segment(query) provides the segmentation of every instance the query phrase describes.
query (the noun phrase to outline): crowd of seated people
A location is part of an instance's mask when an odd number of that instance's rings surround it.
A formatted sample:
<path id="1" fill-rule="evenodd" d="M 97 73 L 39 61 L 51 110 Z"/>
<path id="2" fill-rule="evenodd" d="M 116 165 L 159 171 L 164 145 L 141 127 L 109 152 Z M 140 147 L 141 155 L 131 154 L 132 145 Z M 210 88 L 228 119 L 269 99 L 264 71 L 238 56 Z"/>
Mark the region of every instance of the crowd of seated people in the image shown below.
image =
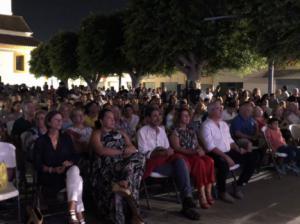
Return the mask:
<path id="1" fill-rule="evenodd" d="M 147 89 L 141 86 L 127 90 L 123 88 L 117 93 L 113 88 L 90 91 L 87 87 L 72 86 L 69 91 L 63 84 L 56 90 L 46 85 L 42 88 L 29 88 L 23 85 L 19 86 L 4 85 L 0 83 L 0 140 L 11 142 L 17 147 L 17 160 L 22 186 L 26 188 L 26 164 L 31 162 L 37 174 L 37 182 L 42 188 L 42 192 L 45 197 L 52 197 L 65 188 L 67 193 L 69 223 L 85 223 L 83 197 L 84 191 L 89 191 L 97 215 L 107 223 L 129 223 L 140 224 L 145 222 L 140 212 L 140 185 L 154 172 L 173 178 L 181 196 L 181 214 L 189 219 L 196 220 L 200 219 L 200 212 L 197 206 L 196 200 L 202 209 L 209 209 L 215 202 L 212 192 L 215 184 L 220 199 L 228 203 L 234 203 L 236 199 L 242 199 L 246 190 L 246 185 L 252 176 L 266 161 L 266 137 L 274 151 L 282 152 L 288 155 L 285 162 L 295 170 L 299 172 L 300 157 L 288 128 L 290 124 L 300 124 L 299 91 L 296 87 L 290 94 L 285 87 L 270 95 L 262 95 L 258 88 L 251 91 L 240 89 L 228 89 L 224 91 L 217 87 L 214 93 L 209 87 L 204 91 L 185 91 L 178 93 L 159 89 Z M 236 164 L 240 165 L 240 174 L 232 193 L 225 184 L 230 170 Z M 193 197 L 195 189 L 198 196 Z M 261 130 L 266 127 L 265 135 Z"/>

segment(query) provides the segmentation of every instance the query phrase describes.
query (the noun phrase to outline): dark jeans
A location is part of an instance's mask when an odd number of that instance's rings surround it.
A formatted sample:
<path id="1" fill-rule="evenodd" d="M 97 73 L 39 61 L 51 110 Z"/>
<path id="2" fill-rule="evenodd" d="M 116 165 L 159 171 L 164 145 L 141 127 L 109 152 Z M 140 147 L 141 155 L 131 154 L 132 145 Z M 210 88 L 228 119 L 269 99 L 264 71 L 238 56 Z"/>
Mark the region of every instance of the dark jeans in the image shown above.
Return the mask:
<path id="1" fill-rule="evenodd" d="M 188 167 L 184 159 L 176 159 L 171 162 L 158 167 L 154 170 L 156 172 L 166 176 L 173 177 L 175 177 L 174 178 L 179 189 L 181 198 L 183 199 L 187 197 L 192 197 L 192 190 L 189 172 Z"/>
<path id="2" fill-rule="evenodd" d="M 298 165 L 300 161 L 300 150 L 296 147 L 292 145 L 286 145 L 279 147 L 277 150 L 277 152 L 283 153 L 287 154 L 287 159 L 286 157 L 285 162 L 296 162 Z"/>
<path id="3" fill-rule="evenodd" d="M 242 171 L 237 182 L 238 187 L 243 185 L 243 184 L 248 182 L 254 172 L 257 159 L 257 154 L 254 152 L 247 153 L 242 155 L 237 152 L 233 150 L 230 151 L 226 153 L 236 164 L 240 164 Z M 227 162 L 221 157 L 213 153 L 209 153 L 209 157 L 210 156 L 214 159 L 215 165 L 217 172 L 216 174 L 217 186 L 219 193 L 223 193 L 226 192 L 226 180 L 228 176 L 229 171 L 229 167 Z"/>

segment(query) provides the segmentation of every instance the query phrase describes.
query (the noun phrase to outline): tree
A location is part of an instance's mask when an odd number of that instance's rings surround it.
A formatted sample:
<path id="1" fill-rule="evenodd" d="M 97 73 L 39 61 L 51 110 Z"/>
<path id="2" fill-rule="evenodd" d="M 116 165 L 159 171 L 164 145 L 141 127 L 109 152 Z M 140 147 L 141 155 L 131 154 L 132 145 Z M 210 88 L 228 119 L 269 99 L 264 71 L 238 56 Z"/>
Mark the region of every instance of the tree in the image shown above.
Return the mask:
<path id="1" fill-rule="evenodd" d="M 74 79 L 79 78 L 78 67 L 77 44 L 78 46 L 78 34 L 71 32 L 62 32 L 55 35 L 50 39 L 49 43 L 48 56 L 51 68 L 56 77 L 61 80 L 68 80 L 68 78 Z"/>
<path id="2" fill-rule="evenodd" d="M 82 21 L 80 28 L 78 52 L 79 56 L 79 70 L 82 76 L 89 86 L 95 88 L 100 80 L 99 78 L 114 74 L 121 75 L 125 70 L 126 72 L 127 61 L 122 50 L 123 42 L 124 44 L 123 37 L 122 13 L 116 13 L 111 15 L 91 15 Z"/>
<path id="3" fill-rule="evenodd" d="M 48 57 L 48 51 L 49 47 L 48 44 L 44 43 L 41 43 L 39 46 L 32 51 L 31 52 L 31 58 L 29 62 L 30 67 L 30 71 L 33 75 L 34 73 L 36 77 L 47 76 L 49 77 L 50 76 L 53 74 L 52 69 L 51 69 Z"/>
<path id="4" fill-rule="evenodd" d="M 262 1 L 258 0 L 250 1 L 243 1 L 237 0 L 236 9 L 244 18 L 248 20 L 252 31 L 256 51 L 263 57 L 266 57 L 269 65 L 269 93 L 273 92 L 273 86 L 274 66 L 279 67 L 299 60 L 299 50 L 300 43 L 299 39 L 300 33 L 300 2 L 297 0 L 284 0 Z"/>
<path id="5" fill-rule="evenodd" d="M 178 69 L 186 75 L 188 80 L 193 81 L 199 80 L 202 73 L 209 71 L 213 71 L 224 67 L 231 68 L 238 68 L 248 66 L 258 58 L 253 50 L 245 35 L 240 34 L 241 31 L 246 32 L 247 26 L 243 21 L 230 20 L 209 22 L 204 19 L 210 17 L 224 15 L 230 12 L 230 8 L 226 2 L 221 0 L 210 1 L 196 0 L 189 0 L 185 1 L 177 0 L 131 0 L 129 3 L 129 10 L 126 17 L 126 29 L 125 33 L 126 43 L 126 54 L 131 63 L 136 64 L 146 72 L 151 73 L 161 72 L 166 74 L 173 72 L 174 68 Z"/>

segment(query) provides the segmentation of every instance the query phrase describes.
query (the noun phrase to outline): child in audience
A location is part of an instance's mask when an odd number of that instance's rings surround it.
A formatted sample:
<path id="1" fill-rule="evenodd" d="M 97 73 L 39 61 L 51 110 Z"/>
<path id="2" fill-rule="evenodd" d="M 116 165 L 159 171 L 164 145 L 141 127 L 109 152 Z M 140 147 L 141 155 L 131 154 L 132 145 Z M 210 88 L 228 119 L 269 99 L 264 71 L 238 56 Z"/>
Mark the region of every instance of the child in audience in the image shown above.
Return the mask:
<path id="1" fill-rule="evenodd" d="M 299 165 L 300 157 L 300 153 L 295 146 L 291 145 L 287 145 L 285 140 L 283 137 L 281 132 L 279 128 L 279 123 L 277 118 L 270 118 L 268 121 L 268 125 L 265 135 L 266 133 L 266 138 L 268 141 L 273 152 L 276 152 L 285 153 L 287 156 L 284 162 L 285 163 L 283 167 L 285 172 L 285 168 L 286 168 L 298 174 L 300 174 L 300 170 L 298 166 L 296 165 Z"/>

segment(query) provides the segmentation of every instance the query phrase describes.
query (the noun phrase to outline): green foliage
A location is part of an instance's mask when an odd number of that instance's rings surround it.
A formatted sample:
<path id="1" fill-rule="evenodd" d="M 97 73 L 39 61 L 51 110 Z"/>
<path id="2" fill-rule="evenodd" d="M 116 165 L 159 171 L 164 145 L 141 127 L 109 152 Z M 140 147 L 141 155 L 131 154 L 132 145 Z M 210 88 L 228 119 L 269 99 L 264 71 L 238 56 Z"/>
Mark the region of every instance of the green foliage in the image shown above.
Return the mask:
<path id="1" fill-rule="evenodd" d="M 254 38 L 253 38 L 256 44 L 256 50 L 262 55 L 270 60 L 275 60 L 275 64 L 284 64 L 291 61 L 299 59 L 300 33 L 300 0 L 276 0 L 268 1 L 254 0 L 252 1 L 239 1 L 238 10 L 249 20 Z"/>
<path id="2" fill-rule="evenodd" d="M 222 68 L 245 69 L 257 64 L 262 59 L 256 54 L 249 36 L 247 20 L 236 19 L 232 20 L 206 21 L 205 18 L 214 16 L 227 15 L 232 12 L 233 6 L 222 0 L 217 1 L 189 0 L 185 1 L 179 0 L 131 0 L 129 6 L 129 11 L 125 20 L 126 26 L 125 36 L 126 38 L 126 52 L 129 60 L 134 64 L 141 64 L 149 74 L 158 72 L 168 73 L 172 72 L 175 67 L 180 68 L 190 79 L 195 72 L 197 77 L 203 72 L 210 73 Z"/>
<path id="3" fill-rule="evenodd" d="M 62 32 L 57 34 L 52 37 L 49 43 L 49 47 L 48 54 L 50 65 L 54 75 L 61 80 L 65 80 L 69 78 L 74 79 L 79 77 L 77 70 L 78 66 L 78 58 L 77 53 L 78 37 L 76 33 L 70 32 Z"/>
<path id="4" fill-rule="evenodd" d="M 124 54 L 122 48 L 124 42 L 123 33 L 123 22 L 121 13 L 117 13 L 112 15 L 91 15 L 82 21 L 80 29 L 79 38 L 79 43 L 78 52 L 80 56 L 79 63 L 79 69 L 84 76 L 87 76 L 96 74 L 100 74 L 104 76 L 116 73 L 121 73 L 126 70 L 127 62 Z"/>
<path id="5" fill-rule="evenodd" d="M 32 51 L 31 52 L 31 58 L 29 62 L 30 67 L 30 71 L 33 75 L 34 73 L 36 77 L 47 76 L 49 77 L 50 76 L 53 74 L 51 69 L 48 57 L 48 50 L 49 46 L 45 43 L 41 43 L 39 46 Z"/>

